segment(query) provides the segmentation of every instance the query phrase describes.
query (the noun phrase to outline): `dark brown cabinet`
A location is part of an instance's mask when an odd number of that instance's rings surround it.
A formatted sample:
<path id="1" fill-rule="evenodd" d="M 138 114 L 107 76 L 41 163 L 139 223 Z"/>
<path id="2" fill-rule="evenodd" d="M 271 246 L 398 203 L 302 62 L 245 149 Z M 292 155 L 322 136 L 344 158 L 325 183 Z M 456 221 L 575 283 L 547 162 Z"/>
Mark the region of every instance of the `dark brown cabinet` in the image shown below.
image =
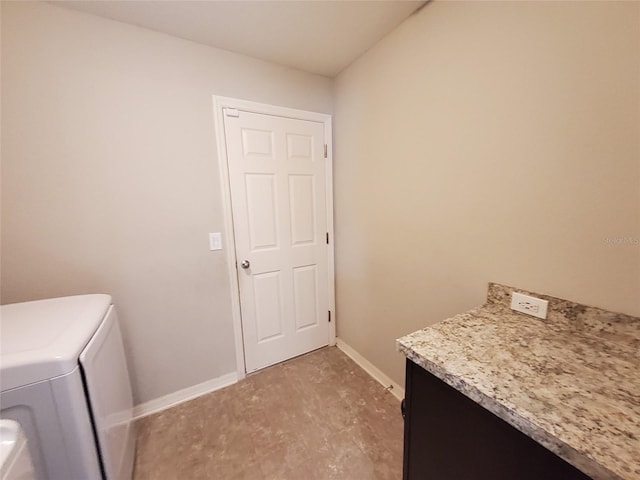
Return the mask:
<path id="1" fill-rule="evenodd" d="M 407 359 L 406 372 L 406 392 L 404 406 L 405 419 L 404 436 L 404 457 L 403 480 L 589 480 L 589 477 L 521 432 L 411 361 Z"/>

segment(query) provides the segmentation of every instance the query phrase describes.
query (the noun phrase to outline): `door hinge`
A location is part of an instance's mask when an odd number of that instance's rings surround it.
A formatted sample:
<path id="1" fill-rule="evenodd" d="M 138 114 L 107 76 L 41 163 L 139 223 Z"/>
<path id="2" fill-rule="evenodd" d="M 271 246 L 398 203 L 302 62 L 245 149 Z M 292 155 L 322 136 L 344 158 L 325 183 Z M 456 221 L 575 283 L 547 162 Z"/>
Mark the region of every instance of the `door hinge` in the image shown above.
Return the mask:
<path id="1" fill-rule="evenodd" d="M 327 158 L 328 156 L 328 148 L 327 144 L 324 144 L 324 158 Z"/>
<path id="2" fill-rule="evenodd" d="M 328 321 L 330 324 L 331 320 L 331 311 L 328 311 Z"/>
<path id="3" fill-rule="evenodd" d="M 326 236 L 326 243 L 328 246 L 329 242 L 329 234 L 327 231 Z"/>

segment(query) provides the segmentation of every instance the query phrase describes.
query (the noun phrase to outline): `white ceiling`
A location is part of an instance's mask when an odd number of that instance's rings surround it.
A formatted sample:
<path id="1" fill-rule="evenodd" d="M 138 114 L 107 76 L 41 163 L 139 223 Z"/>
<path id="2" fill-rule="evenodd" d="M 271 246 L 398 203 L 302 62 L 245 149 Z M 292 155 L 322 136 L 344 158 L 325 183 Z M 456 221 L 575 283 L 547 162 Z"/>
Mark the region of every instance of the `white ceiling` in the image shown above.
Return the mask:
<path id="1" fill-rule="evenodd" d="M 247 55 L 305 71 L 331 77 L 336 75 L 425 3 L 424 1 L 391 0 L 369 0 L 261 1 L 231 0 L 222 1 L 160 0 L 144 1 L 134 0 L 118 1 L 110 0 L 84 1 L 54 1 L 50 3 L 154 30 L 215 47 Z"/>

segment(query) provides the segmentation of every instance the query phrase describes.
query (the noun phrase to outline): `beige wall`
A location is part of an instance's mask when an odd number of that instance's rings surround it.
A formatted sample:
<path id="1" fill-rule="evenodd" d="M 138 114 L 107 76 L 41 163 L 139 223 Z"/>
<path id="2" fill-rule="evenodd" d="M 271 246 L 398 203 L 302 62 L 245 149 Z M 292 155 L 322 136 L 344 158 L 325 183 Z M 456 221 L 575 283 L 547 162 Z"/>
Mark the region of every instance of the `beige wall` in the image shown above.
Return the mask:
<path id="1" fill-rule="evenodd" d="M 394 338 L 483 302 L 487 281 L 497 281 L 640 316 L 640 245 L 605 243 L 609 237 L 640 237 L 640 3 L 434 2 L 408 20 L 335 79 L 335 190 L 338 335 L 396 381 L 402 382 L 402 357 L 394 351 Z M 90 292 L 111 292 L 120 309 L 137 402 L 144 402 L 235 370 L 228 279 L 223 252 L 208 252 L 207 232 L 224 230 L 210 95 L 217 94 L 331 113 L 331 81 L 145 30 L 40 3 L 2 2 L 2 303 Z"/>
<path id="2" fill-rule="evenodd" d="M 395 338 L 482 303 L 490 280 L 640 316 L 640 244 L 606 244 L 608 237 L 640 237 L 640 2 L 433 2 L 407 21 L 336 78 L 334 94 L 337 323 L 339 336 L 397 382 L 403 381 L 403 358 L 394 349 Z"/>
<path id="3" fill-rule="evenodd" d="M 307 74 L 131 26 L 94 17 L 44 3 L 2 2 L 2 303 L 98 291 L 112 294 L 119 309 L 133 377 L 136 402 L 144 402 L 236 370 L 225 252 L 208 251 L 208 232 L 224 231 L 211 95 L 215 94 L 331 113 L 331 80 Z"/>

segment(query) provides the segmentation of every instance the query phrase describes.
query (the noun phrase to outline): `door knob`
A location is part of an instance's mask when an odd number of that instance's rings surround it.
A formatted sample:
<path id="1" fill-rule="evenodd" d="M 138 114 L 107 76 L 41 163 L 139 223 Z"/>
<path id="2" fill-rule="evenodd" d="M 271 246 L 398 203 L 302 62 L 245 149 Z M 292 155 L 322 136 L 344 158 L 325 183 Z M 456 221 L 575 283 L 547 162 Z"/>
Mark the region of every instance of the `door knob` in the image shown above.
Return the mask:
<path id="1" fill-rule="evenodd" d="M 244 269 L 248 269 L 250 266 L 250 261 L 248 260 L 243 260 L 241 263 L 241 267 Z"/>

